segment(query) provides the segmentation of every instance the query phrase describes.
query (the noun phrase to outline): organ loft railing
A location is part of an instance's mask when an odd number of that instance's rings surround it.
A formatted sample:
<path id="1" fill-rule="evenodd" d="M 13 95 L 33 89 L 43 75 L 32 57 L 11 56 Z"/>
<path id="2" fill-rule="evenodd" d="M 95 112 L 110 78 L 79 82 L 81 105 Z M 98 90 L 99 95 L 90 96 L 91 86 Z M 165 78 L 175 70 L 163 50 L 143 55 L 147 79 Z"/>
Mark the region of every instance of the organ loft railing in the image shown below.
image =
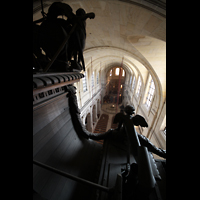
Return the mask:
<path id="1" fill-rule="evenodd" d="M 62 171 L 54 168 L 50 166 L 44 164 L 40 162 L 33 160 L 33 164 L 34 164 L 52 172 L 53 172 L 62 176 L 70 179 L 83 184 L 86 185 L 87 185 L 96 189 L 98 189 L 105 192 L 109 194 L 110 196 L 114 194 L 114 199 L 122 199 L 118 196 L 120 195 L 122 191 L 122 187 L 120 187 L 121 179 L 122 179 L 121 174 L 117 174 L 117 178 L 115 186 L 115 188 L 109 188 L 92 182 L 78 177 Z M 116 198 L 117 197 L 119 198 Z"/>

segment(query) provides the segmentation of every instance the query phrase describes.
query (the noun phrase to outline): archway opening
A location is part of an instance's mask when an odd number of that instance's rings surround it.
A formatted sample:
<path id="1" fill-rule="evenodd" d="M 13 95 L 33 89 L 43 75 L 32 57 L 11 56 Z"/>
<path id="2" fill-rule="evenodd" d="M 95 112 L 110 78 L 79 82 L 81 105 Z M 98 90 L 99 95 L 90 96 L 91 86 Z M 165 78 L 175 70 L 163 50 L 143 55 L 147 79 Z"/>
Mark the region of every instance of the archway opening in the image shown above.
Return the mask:
<path id="1" fill-rule="evenodd" d="M 88 113 L 85 119 L 85 127 L 88 131 L 92 131 L 91 120 L 91 115 L 92 114 Z"/>
<path id="2" fill-rule="evenodd" d="M 100 104 L 100 100 L 98 98 L 97 103 L 97 116 L 98 120 L 100 116 L 100 111 L 101 109 Z"/>
<path id="3" fill-rule="evenodd" d="M 117 66 L 112 68 L 107 72 L 106 77 L 106 90 L 105 94 L 103 98 L 103 109 L 106 109 L 107 112 L 114 113 L 119 112 L 120 108 L 119 108 L 122 103 L 124 95 L 124 86 L 126 77 L 126 73 L 124 69 L 121 67 Z"/>
<path id="4" fill-rule="evenodd" d="M 97 114 L 96 105 L 94 105 L 92 111 L 93 125 L 94 127 L 96 120 L 97 122 Z"/>

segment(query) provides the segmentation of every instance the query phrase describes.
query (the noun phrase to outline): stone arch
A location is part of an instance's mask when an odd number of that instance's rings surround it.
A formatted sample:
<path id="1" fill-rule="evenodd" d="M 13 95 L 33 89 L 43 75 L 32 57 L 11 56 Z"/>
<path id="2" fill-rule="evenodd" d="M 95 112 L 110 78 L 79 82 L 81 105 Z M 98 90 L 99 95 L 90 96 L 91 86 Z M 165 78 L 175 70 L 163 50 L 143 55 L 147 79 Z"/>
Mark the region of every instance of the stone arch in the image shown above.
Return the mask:
<path id="1" fill-rule="evenodd" d="M 97 103 L 97 118 L 101 117 L 100 116 L 100 113 L 101 109 L 100 100 L 98 98 Z"/>
<path id="2" fill-rule="evenodd" d="M 92 110 L 92 119 L 93 127 L 94 125 L 97 120 L 97 106 L 95 105 L 93 105 Z"/>
<path id="3" fill-rule="evenodd" d="M 89 113 L 88 112 L 85 118 L 85 126 L 88 131 L 92 132 L 92 123 L 91 114 Z"/>

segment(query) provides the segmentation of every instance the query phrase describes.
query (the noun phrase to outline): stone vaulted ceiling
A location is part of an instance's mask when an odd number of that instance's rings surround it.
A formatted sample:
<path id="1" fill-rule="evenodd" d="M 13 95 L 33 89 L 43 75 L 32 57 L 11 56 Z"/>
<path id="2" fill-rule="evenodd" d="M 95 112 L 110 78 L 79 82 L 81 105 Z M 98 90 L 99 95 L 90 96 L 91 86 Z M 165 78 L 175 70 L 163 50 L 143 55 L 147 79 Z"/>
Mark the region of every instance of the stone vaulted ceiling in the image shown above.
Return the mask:
<path id="1" fill-rule="evenodd" d="M 92 58 L 94 65 L 101 62 L 102 68 L 109 66 L 113 63 L 119 64 L 120 65 L 124 56 L 124 63 L 128 66 L 130 71 L 137 75 L 137 72 L 141 73 L 144 84 L 147 80 L 148 71 L 158 81 L 162 91 L 161 91 L 163 99 L 164 100 L 166 96 L 166 16 L 166 11 L 159 6 L 155 5 L 143 0 L 124 1 L 114 0 L 101 0 L 103 1 L 95 0 L 65 0 L 60 1 L 69 4 L 72 8 L 74 13 L 79 7 L 83 8 L 87 12 L 95 12 L 95 19 L 88 19 L 86 30 L 87 34 L 85 50 L 84 51 L 84 55 L 86 66 L 90 64 Z M 48 7 L 55 1 L 44 1 L 44 11 L 48 13 Z M 33 20 L 41 18 L 41 10 L 39 10 L 33 14 Z M 38 2 L 39 7 L 40 2 Z"/>

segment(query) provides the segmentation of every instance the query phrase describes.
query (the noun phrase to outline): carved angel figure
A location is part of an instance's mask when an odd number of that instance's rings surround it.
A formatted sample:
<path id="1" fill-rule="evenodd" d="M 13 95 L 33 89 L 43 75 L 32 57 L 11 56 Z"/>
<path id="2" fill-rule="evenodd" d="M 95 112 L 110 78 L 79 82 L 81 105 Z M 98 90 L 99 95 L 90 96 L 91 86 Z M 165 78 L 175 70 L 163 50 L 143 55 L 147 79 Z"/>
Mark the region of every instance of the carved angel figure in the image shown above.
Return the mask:
<path id="1" fill-rule="evenodd" d="M 114 123 L 119 123 L 117 130 L 121 130 L 120 129 L 123 123 L 123 128 L 129 129 L 127 131 L 127 133 L 132 141 L 133 145 L 135 142 L 132 137 L 132 135 L 130 132 L 134 131 L 137 135 L 141 146 L 143 146 L 147 147 L 149 151 L 164 158 L 166 158 L 166 151 L 160 148 L 158 148 L 150 142 L 150 140 L 144 136 L 136 132 L 134 126 L 148 127 L 148 125 L 145 119 L 145 118 L 140 115 L 137 115 L 133 116 L 134 113 L 135 115 L 135 109 L 133 106 L 129 105 L 127 105 L 124 110 L 126 114 L 126 116 L 123 112 L 117 113 L 114 119 Z M 129 123 L 131 122 L 127 119 L 131 119 L 132 123 L 132 125 Z M 130 125 L 132 126 L 130 127 L 129 127 Z"/>
<path id="2" fill-rule="evenodd" d="M 137 115 L 133 116 L 134 113 L 135 115 L 135 109 L 132 105 L 127 105 L 124 109 L 124 113 L 121 109 L 121 112 L 116 114 L 113 123 L 119 123 L 118 128 L 114 130 L 112 129 L 109 130 L 103 134 L 101 134 L 91 135 L 90 138 L 94 140 L 101 140 L 106 138 L 111 137 L 117 133 L 119 134 L 121 139 L 123 139 L 123 137 L 127 137 L 130 142 L 130 149 L 133 153 L 137 153 L 137 146 L 144 146 L 148 148 L 148 151 L 152 152 L 161 157 L 166 158 L 166 151 L 160 148 L 158 148 L 150 142 L 150 140 L 144 136 L 136 132 L 134 126 L 148 127 L 148 125 L 145 119 L 145 118 L 140 115 Z"/>

